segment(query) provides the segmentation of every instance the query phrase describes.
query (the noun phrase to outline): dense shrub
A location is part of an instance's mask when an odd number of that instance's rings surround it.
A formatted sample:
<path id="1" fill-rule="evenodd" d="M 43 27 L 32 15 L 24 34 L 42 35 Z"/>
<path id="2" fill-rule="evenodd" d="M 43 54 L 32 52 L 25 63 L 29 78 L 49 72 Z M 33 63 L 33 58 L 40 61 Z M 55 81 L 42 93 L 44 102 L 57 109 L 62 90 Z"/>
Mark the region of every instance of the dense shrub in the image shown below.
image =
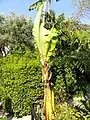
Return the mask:
<path id="1" fill-rule="evenodd" d="M 42 86 L 40 82 L 41 82 L 41 72 L 39 63 L 38 54 L 37 52 L 33 52 L 33 53 L 28 50 L 25 54 L 14 54 L 8 55 L 8 56 L 3 58 L 2 61 L 1 67 L 2 69 L 2 75 L 0 81 L 0 95 L 2 102 L 3 100 L 5 110 L 8 112 L 12 112 L 18 117 L 25 115 L 29 113 L 30 113 L 30 103 L 39 97 L 42 93 Z M 7 104 L 11 104 L 11 111 L 10 109 L 10 105 Z"/>

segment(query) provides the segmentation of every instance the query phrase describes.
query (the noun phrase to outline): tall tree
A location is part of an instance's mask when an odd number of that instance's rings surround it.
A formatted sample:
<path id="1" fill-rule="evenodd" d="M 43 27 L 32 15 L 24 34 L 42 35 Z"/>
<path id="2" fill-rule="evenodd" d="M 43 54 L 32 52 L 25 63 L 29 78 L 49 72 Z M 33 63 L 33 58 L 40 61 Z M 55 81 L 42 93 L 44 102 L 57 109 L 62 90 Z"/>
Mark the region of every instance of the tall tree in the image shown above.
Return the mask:
<path id="1" fill-rule="evenodd" d="M 13 13 L 10 14 L 10 15 L 6 17 L 1 15 L 0 18 L 0 53 L 1 53 L 5 56 L 4 54 L 6 54 L 5 49 L 9 48 L 7 49 L 11 50 L 7 52 L 14 52 L 18 50 L 23 50 L 23 51 L 28 48 L 31 50 L 33 47 L 34 49 L 32 38 L 33 40 L 32 32 L 32 28 L 33 26 L 32 21 L 31 19 L 27 19 L 23 16 L 17 16 Z"/>
<path id="2" fill-rule="evenodd" d="M 90 17 L 90 0 L 74 0 L 74 4 L 77 8 L 75 13 L 75 17 L 78 18 L 82 17 L 83 16 Z"/>

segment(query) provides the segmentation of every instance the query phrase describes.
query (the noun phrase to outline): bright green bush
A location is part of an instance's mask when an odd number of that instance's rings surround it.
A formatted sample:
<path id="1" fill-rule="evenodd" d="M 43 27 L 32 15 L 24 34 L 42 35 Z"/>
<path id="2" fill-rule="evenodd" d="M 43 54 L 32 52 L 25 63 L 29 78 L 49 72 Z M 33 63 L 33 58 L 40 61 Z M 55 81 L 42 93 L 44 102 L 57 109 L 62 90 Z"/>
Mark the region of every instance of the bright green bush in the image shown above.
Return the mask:
<path id="1" fill-rule="evenodd" d="M 0 120 L 8 120 L 5 118 L 0 118 Z"/>
<path id="2" fill-rule="evenodd" d="M 27 114 L 30 113 L 30 106 L 31 102 L 38 98 L 42 93 L 42 86 L 40 82 L 41 82 L 41 72 L 39 62 L 38 55 L 37 51 L 36 54 L 34 51 L 33 53 L 28 50 L 25 54 L 13 54 L 9 55 L 6 57 L 2 58 L 2 62 L 1 66 L 2 70 L 2 78 L 0 80 L 0 95 L 2 102 L 3 100 L 5 110 L 8 112 L 12 112 L 13 111 L 15 116 L 19 117 Z M 8 102 L 10 102 L 11 106 L 11 111 L 10 109 L 10 105 L 8 105 Z"/>
<path id="3" fill-rule="evenodd" d="M 68 103 L 61 104 L 63 103 L 59 104 L 61 103 L 58 104 L 54 107 L 56 108 L 55 115 L 55 119 L 53 120 L 77 120 L 76 116 L 75 115 L 75 109 L 74 109 L 71 107 L 66 104 Z"/>

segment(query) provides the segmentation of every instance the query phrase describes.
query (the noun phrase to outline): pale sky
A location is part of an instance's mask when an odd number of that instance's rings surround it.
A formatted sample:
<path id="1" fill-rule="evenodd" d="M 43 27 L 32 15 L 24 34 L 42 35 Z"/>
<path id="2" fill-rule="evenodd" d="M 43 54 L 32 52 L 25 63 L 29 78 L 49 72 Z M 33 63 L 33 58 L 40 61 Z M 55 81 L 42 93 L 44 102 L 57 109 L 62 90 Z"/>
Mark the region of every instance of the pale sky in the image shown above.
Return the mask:
<path id="1" fill-rule="evenodd" d="M 36 0 L 0 0 L 0 13 L 4 13 L 5 15 L 9 14 L 10 11 L 16 13 L 16 14 L 20 14 L 20 15 L 22 14 L 26 16 L 31 16 L 33 20 L 34 20 L 36 13 L 36 11 L 35 10 L 30 12 L 29 10 L 28 12 L 28 6 L 32 4 L 32 3 L 38 1 Z M 56 3 L 55 0 L 53 0 L 52 4 L 51 5 L 51 9 L 55 10 L 56 14 L 58 15 L 62 13 L 66 14 L 65 15 L 65 17 L 69 17 L 70 18 L 73 14 L 75 9 L 74 8 L 73 6 L 72 8 L 72 0 L 60 0 L 60 1 Z M 85 18 L 84 18 L 80 20 L 83 22 L 81 23 L 85 23 L 88 24 L 86 23 L 90 24 L 90 20 Z"/>

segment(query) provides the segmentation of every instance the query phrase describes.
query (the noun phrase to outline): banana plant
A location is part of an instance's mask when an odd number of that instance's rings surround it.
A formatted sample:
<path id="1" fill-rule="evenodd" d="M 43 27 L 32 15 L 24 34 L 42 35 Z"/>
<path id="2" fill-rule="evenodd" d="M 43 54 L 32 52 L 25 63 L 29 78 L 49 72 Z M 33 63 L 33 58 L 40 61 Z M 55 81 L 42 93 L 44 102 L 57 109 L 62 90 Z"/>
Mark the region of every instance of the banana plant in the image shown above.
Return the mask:
<path id="1" fill-rule="evenodd" d="M 54 26 L 49 30 L 47 30 L 44 26 L 44 21 L 40 19 L 42 19 L 42 14 L 43 8 L 48 0 L 39 0 L 39 1 L 33 4 L 29 7 L 29 10 L 32 10 L 33 8 L 37 8 L 37 13 L 36 18 L 33 29 L 33 35 L 35 40 L 40 53 L 40 57 L 42 66 L 42 80 L 44 84 L 44 103 L 43 107 L 45 118 L 45 120 L 52 120 L 52 118 L 54 110 L 54 94 L 52 88 L 52 84 L 50 78 L 51 80 L 51 74 L 49 70 L 48 62 L 49 62 L 51 55 L 52 57 L 53 51 L 54 49 L 58 39 L 57 40 L 58 33 L 56 29 L 55 30 Z"/>

